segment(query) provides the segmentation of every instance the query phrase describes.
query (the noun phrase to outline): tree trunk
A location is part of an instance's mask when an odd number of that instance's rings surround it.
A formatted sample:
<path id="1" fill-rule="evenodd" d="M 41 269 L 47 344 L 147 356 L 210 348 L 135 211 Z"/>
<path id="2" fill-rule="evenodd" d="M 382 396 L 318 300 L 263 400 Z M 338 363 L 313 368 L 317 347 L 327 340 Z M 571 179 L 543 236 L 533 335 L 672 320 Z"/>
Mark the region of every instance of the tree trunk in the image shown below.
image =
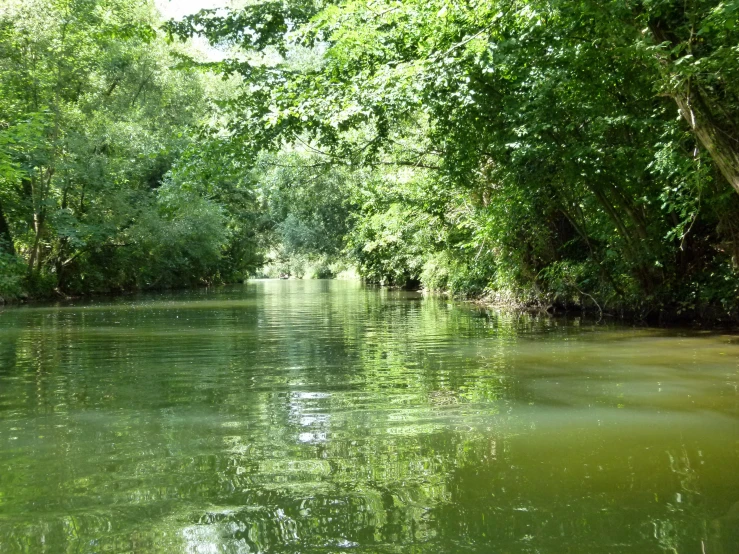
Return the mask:
<path id="1" fill-rule="evenodd" d="M 12 255 L 16 254 L 9 226 L 5 217 L 1 201 L 0 203 L 0 252 L 4 252 Z"/>
<path id="2" fill-rule="evenodd" d="M 673 94 L 681 115 L 687 121 L 696 137 L 712 158 L 721 173 L 735 190 L 739 194 L 739 143 L 735 143 L 713 121 L 710 111 L 699 93 L 687 91 Z"/>
<path id="3" fill-rule="evenodd" d="M 34 268 L 38 260 L 40 263 L 40 242 L 42 233 L 44 229 L 44 214 L 34 214 L 34 227 L 35 233 L 34 242 L 30 252 L 30 256 L 28 262 L 28 269 L 29 273 L 33 272 Z"/>
<path id="4" fill-rule="evenodd" d="M 739 139 L 733 137 L 722 128 L 714 117 L 709 105 L 703 95 L 699 86 L 694 86 L 688 78 L 685 83 L 676 91 L 670 94 L 677 104 L 680 113 L 689 125 L 694 135 L 709 154 L 721 173 L 738 194 L 739 192 Z M 648 26 L 657 43 L 669 43 L 672 48 L 682 44 L 690 47 L 693 37 L 681 40 L 669 27 L 665 22 L 655 18 L 649 21 Z M 674 63 L 678 59 L 671 56 L 662 63 Z"/>

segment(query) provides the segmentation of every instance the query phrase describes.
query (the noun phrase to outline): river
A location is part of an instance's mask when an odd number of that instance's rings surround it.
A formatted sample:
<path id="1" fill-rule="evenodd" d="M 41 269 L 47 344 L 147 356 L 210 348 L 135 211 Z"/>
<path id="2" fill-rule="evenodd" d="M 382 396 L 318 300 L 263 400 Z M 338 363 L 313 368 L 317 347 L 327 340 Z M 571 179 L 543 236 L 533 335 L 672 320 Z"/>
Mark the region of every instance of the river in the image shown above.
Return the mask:
<path id="1" fill-rule="evenodd" d="M 369 288 L 352 281 L 264 281 L 238 286 L 10 309 L 0 312 L 0 553 L 59 553 L 127 552 L 156 553 L 334 552 L 389 553 L 734 553 L 739 551 L 739 337 L 728 334 L 632 327 L 502 313 L 415 293 Z"/>

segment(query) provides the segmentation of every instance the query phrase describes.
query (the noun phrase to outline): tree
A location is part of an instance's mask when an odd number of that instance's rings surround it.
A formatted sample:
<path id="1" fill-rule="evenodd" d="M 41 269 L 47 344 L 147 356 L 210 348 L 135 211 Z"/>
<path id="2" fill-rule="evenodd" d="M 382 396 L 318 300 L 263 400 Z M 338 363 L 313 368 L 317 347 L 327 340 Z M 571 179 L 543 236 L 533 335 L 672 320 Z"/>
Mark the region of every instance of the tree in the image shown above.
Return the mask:
<path id="1" fill-rule="evenodd" d="M 214 195 L 213 172 L 189 170 L 187 165 L 205 167 L 192 152 L 217 149 L 210 137 L 217 132 L 218 111 L 214 104 L 230 93 L 216 78 L 182 62 L 191 54 L 186 47 L 168 44 L 156 29 L 160 22 L 152 2 L 68 0 L 50 2 L 11 2 L 0 18 L 0 169 L 0 231 L 7 254 L 17 253 L 27 266 L 27 288 L 34 294 L 90 292 L 156 286 L 173 286 L 243 277 L 244 271 L 224 270 L 224 259 L 242 255 L 233 251 L 233 218 L 226 217 L 224 203 L 239 211 L 233 198 Z M 187 182 L 180 176 L 190 171 Z"/>
<path id="2" fill-rule="evenodd" d="M 233 137 L 249 154 L 300 142 L 321 153 L 325 162 L 352 167 L 407 167 L 432 171 L 435 192 L 426 196 L 424 217 L 438 222 L 446 240 L 420 246 L 416 234 L 397 241 L 420 247 L 420 265 L 442 258 L 458 268 L 485 264 L 488 268 L 468 274 L 487 275 L 488 287 L 551 302 L 599 302 L 648 310 L 697 306 L 705 274 L 730 275 L 736 244 L 733 226 L 738 200 L 726 197 L 719 184 L 721 175 L 732 183 L 736 56 L 729 55 L 734 41 L 734 3 L 613 0 L 605 4 L 581 0 L 497 2 L 467 5 L 440 0 L 432 2 L 334 2 L 318 8 L 311 3 L 283 9 L 272 3 L 256 3 L 226 17 L 206 11 L 168 29 L 185 37 L 200 31 L 215 41 L 229 41 L 250 53 L 247 61 L 221 63 L 220 70 L 243 75 L 244 93 L 234 101 Z M 722 276 L 711 287 L 713 300 L 736 304 L 736 289 L 724 287 Z M 679 129 L 674 120 L 675 101 L 685 111 L 691 103 L 693 125 Z M 379 211 L 358 216 L 356 229 L 368 229 Z M 283 59 L 264 58 L 268 48 L 275 48 Z M 358 252 L 374 241 L 369 235 L 357 243 Z M 433 195 L 446 200 L 441 218 Z M 393 219 L 387 214 L 374 220 L 383 225 Z M 251 35 L 246 28 L 265 30 Z"/>

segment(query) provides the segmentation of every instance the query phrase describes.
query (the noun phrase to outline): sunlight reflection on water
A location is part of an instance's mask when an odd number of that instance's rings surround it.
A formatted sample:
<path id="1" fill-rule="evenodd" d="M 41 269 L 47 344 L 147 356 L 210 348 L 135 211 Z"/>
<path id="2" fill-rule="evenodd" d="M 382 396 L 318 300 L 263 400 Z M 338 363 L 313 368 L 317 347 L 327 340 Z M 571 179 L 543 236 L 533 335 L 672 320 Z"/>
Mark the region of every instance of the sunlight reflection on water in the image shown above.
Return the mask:
<path id="1" fill-rule="evenodd" d="M 81 302 L 66 306 L 13 309 L 0 313 L 0 551 L 5 552 L 398 552 L 701 552 L 732 552 L 739 539 L 739 346 L 736 336 L 675 330 L 641 329 L 494 312 L 406 292 L 371 289 L 352 282 L 256 281 L 244 286 Z"/>

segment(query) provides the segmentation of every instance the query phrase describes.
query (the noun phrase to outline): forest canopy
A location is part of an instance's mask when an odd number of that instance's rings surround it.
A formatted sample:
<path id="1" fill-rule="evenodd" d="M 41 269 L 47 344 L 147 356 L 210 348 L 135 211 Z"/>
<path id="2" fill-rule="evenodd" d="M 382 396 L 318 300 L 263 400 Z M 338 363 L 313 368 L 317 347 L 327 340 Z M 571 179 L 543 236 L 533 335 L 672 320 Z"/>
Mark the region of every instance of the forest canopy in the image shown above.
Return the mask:
<path id="1" fill-rule="evenodd" d="M 254 1 L 234 3 L 231 9 L 206 10 L 177 21 L 163 21 L 151 2 L 140 0 L 2 1 L 0 26 L 0 296 L 75 294 L 231 282 L 262 273 L 329 277 L 351 267 L 366 281 L 556 308 L 591 308 L 600 312 L 730 319 L 739 315 L 739 0 L 479 1 Z M 198 53 L 187 39 L 205 36 L 220 53 L 216 62 Z"/>

